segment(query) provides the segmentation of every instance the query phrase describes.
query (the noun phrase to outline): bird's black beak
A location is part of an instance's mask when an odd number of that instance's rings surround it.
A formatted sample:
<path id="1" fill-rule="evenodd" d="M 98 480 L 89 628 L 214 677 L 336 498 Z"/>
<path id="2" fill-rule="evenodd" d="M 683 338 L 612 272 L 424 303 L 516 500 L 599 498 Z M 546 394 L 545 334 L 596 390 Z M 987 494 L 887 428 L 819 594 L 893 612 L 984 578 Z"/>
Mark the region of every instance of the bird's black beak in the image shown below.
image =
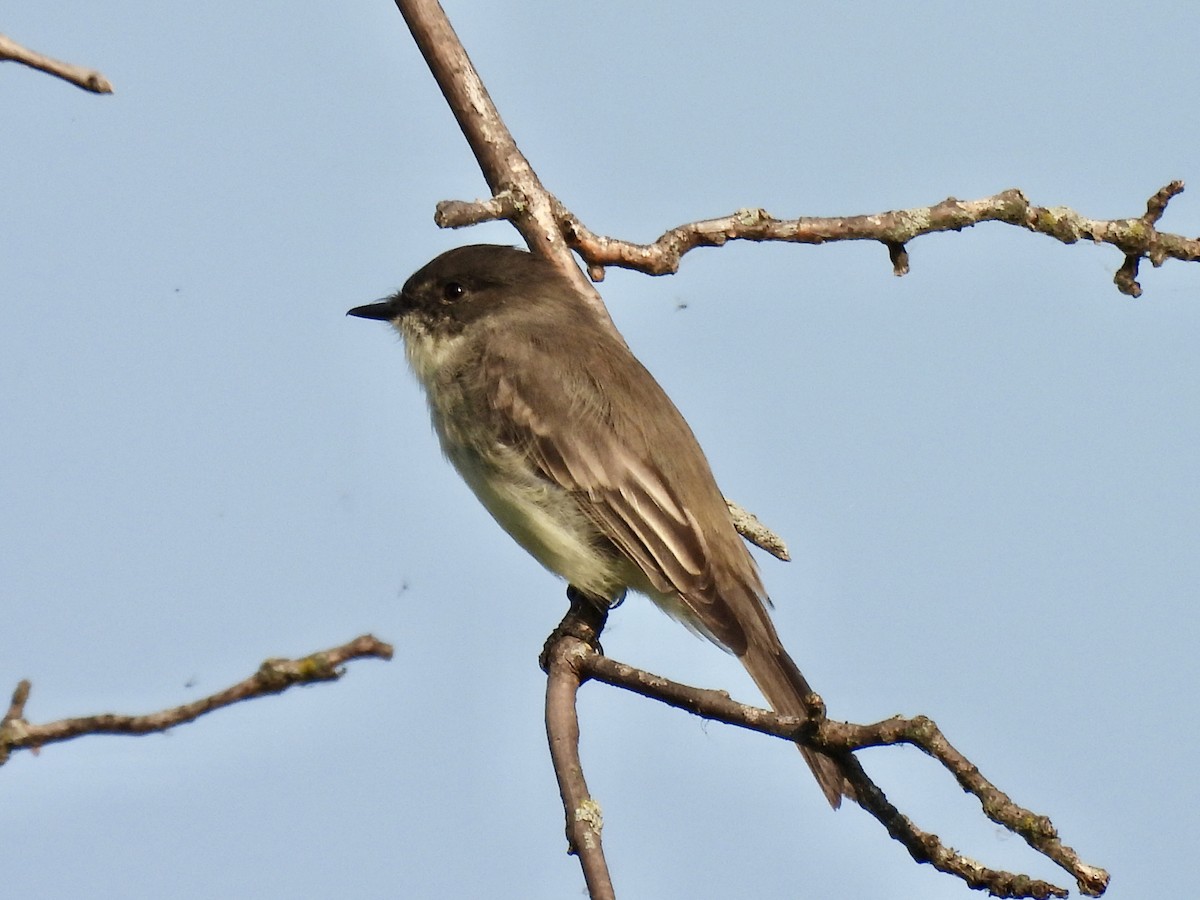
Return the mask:
<path id="1" fill-rule="evenodd" d="M 390 321 L 396 317 L 401 311 L 398 295 L 382 301 L 353 308 L 348 311 L 346 315 L 367 319 Z"/>

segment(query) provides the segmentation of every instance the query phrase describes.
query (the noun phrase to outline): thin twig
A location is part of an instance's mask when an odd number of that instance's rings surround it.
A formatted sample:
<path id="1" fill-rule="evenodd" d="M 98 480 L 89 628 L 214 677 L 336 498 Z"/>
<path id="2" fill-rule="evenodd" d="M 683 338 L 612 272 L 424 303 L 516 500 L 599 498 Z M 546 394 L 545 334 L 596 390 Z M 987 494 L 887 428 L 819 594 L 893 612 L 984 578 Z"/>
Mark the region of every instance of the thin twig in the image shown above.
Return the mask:
<path id="1" fill-rule="evenodd" d="M 1155 240 L 1144 252 L 1137 250 L 1127 252 L 1124 262 L 1114 275 L 1114 282 L 1120 291 L 1134 297 L 1140 296 L 1143 290 L 1137 280 L 1141 260 L 1145 255 L 1155 267 L 1162 265 L 1168 255 L 1163 244 Z M 1163 187 L 1148 200 L 1146 212 L 1140 219 L 1148 235 L 1159 237 L 1155 227 L 1173 197 L 1183 192 L 1184 188 L 1182 181 L 1176 180 Z"/>
<path id="2" fill-rule="evenodd" d="M 0 33 L 0 60 L 13 61 L 44 72 L 69 82 L 85 90 L 100 94 L 111 94 L 115 90 L 106 77 L 98 71 L 52 58 L 25 47 Z"/>
<path id="3" fill-rule="evenodd" d="M 24 719 L 24 708 L 29 692 L 29 682 L 23 681 L 19 684 L 8 714 L 0 723 L 0 765 L 15 750 L 35 750 L 45 745 L 68 740 L 89 734 L 116 734 L 139 735 L 163 731 L 194 720 L 207 713 L 246 700 L 278 693 L 297 685 L 337 680 L 344 673 L 340 667 L 350 660 L 362 658 L 390 659 L 394 648 L 370 635 L 363 635 L 348 643 L 298 659 L 268 659 L 261 664 L 257 672 L 240 682 L 210 696 L 163 711 L 142 715 L 101 714 L 60 720 L 41 725 L 31 725 Z"/>

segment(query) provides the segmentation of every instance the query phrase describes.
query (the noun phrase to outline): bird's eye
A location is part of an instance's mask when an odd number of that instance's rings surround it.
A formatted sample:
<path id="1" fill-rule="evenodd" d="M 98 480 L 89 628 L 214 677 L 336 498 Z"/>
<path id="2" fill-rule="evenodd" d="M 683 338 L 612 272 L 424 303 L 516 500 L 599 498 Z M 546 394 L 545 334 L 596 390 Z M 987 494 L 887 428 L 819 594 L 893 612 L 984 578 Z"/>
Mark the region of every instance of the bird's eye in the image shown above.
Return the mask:
<path id="1" fill-rule="evenodd" d="M 467 292 L 461 283 L 451 281 L 447 283 L 443 286 L 442 293 L 443 299 L 448 302 L 456 300 L 463 296 Z"/>

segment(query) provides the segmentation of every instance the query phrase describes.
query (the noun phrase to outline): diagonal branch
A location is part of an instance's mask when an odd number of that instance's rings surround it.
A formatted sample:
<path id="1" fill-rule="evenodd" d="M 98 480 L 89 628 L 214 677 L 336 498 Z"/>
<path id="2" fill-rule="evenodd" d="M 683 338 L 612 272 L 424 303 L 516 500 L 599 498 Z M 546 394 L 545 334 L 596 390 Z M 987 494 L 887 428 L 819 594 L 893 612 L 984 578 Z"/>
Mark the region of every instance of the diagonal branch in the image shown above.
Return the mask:
<path id="1" fill-rule="evenodd" d="M 822 712 L 811 720 L 785 716 L 732 700 L 727 693 L 685 685 L 609 659 L 597 649 L 595 637 L 599 632 L 592 614 L 573 600 L 571 609 L 548 642 L 544 657 L 550 681 L 557 683 L 547 692 L 547 717 L 575 721 L 573 741 L 579 741 L 573 703 L 579 684 L 591 678 L 709 719 L 806 745 L 839 756 L 854 785 L 860 803 L 914 859 L 998 897 L 1027 898 L 1066 897 L 1067 890 L 1022 874 L 990 868 L 944 844 L 935 834 L 922 830 L 892 804 L 851 755 L 855 750 L 909 743 L 931 756 L 952 773 L 963 789 L 978 798 L 985 816 L 1023 838 L 1029 846 L 1067 871 L 1075 880 L 1080 893 L 1099 897 L 1108 886 L 1108 872 L 1084 863 L 1073 849 L 1063 844 L 1050 820 L 1019 806 L 983 776 L 969 759 L 954 748 L 930 719 L 920 716 L 910 719 L 896 717 L 866 726 L 825 719 L 820 698 L 810 694 L 811 705 Z M 568 815 L 584 801 L 599 809 L 587 792 L 581 768 L 575 777 L 581 786 L 570 798 L 563 794 Z M 590 640 L 579 634 L 580 620 L 594 633 Z M 555 763 L 561 786 L 565 780 L 556 755 Z M 571 772 L 580 766 L 575 755 Z M 551 695 L 559 706 L 551 710 Z"/>
<path id="2" fill-rule="evenodd" d="M 18 684 L 8 711 L 0 723 L 0 764 L 6 762 L 13 750 L 37 750 L 46 745 L 90 734 L 117 734 L 140 735 L 162 731 L 193 721 L 202 715 L 239 702 L 282 692 L 293 686 L 338 680 L 345 671 L 340 667 L 350 660 L 370 657 L 389 660 L 394 648 L 370 635 L 363 635 L 348 643 L 298 659 L 267 659 L 252 676 L 213 695 L 169 709 L 145 715 L 102 714 L 60 720 L 40 725 L 32 725 L 24 719 L 24 708 L 30 692 L 30 683 L 25 679 Z"/>
<path id="3" fill-rule="evenodd" d="M 505 197 L 501 217 L 511 221 L 532 251 L 553 261 L 595 309 L 608 320 L 608 313 L 598 295 L 576 265 L 556 220 L 554 198 L 544 187 L 501 118 L 485 87 L 437 0 L 396 0 L 396 4 L 472 150 L 492 194 Z M 495 204 L 483 204 L 494 213 L 499 209 Z"/>
<path id="4" fill-rule="evenodd" d="M 21 45 L 0 33 L 0 60 L 16 62 L 52 75 L 69 82 L 85 90 L 101 94 L 113 93 L 113 86 L 102 73 L 85 67 L 51 58 Z"/>

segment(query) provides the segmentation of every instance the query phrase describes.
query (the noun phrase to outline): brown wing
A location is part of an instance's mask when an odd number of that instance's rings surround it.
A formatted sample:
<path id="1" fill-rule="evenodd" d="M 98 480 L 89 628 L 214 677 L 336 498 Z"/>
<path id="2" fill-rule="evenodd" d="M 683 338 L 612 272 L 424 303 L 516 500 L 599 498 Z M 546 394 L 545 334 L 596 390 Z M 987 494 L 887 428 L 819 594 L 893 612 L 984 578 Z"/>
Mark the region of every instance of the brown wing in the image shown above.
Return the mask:
<path id="1" fill-rule="evenodd" d="M 754 564 L 733 527 L 728 511 L 701 451 L 685 421 L 661 388 L 625 347 L 598 327 L 585 333 L 588 340 L 571 349 L 568 366 L 563 369 L 561 352 L 554 355 L 560 377 L 550 388 L 529 378 L 532 372 L 544 371 L 545 338 L 506 343 L 507 353 L 485 359 L 488 406 L 507 442 L 525 449 L 547 479 L 572 493 L 599 530 L 641 570 L 649 584 L 672 601 L 678 598 L 684 620 L 740 655 L 746 646 L 745 616 L 763 616 L 763 590 Z M 729 604 L 740 600 L 752 609 L 733 610 Z M 687 503 L 679 496 L 679 484 L 686 485 Z"/>

